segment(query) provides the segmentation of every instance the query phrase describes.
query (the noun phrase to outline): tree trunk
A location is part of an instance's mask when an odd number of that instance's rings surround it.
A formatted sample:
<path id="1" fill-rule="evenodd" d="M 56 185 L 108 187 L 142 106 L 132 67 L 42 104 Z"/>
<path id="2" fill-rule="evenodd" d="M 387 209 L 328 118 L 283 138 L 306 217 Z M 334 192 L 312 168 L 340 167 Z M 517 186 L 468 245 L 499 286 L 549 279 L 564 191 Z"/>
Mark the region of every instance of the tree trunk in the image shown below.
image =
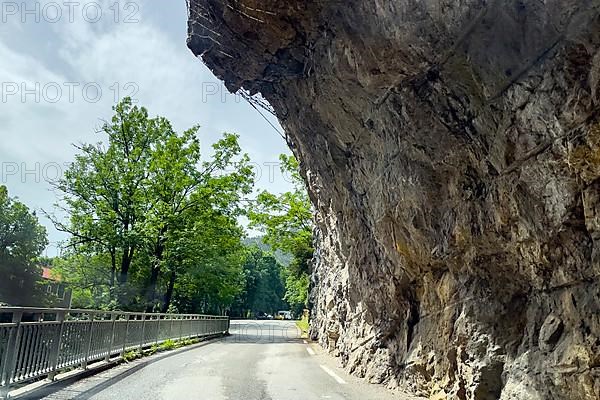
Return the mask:
<path id="1" fill-rule="evenodd" d="M 128 303 L 128 299 L 125 292 L 126 286 L 128 279 L 128 275 L 131 265 L 134 253 L 134 247 L 124 248 L 121 263 L 121 268 L 119 276 L 119 294 L 118 292 L 119 305 L 122 307 Z"/>
<path id="2" fill-rule="evenodd" d="M 152 268 L 151 272 L 150 281 L 146 293 L 146 312 L 152 312 L 155 305 L 156 295 L 156 291 L 157 283 L 160 272 L 160 265 L 161 261 L 159 259 L 155 259 Z"/>
<path id="3" fill-rule="evenodd" d="M 172 297 L 174 290 L 174 286 L 176 279 L 176 272 L 174 268 L 171 272 L 171 273 L 168 286 L 167 291 L 164 298 L 164 302 L 162 312 L 165 313 L 168 311 L 172 298 Z"/>
<path id="4" fill-rule="evenodd" d="M 146 293 L 146 306 L 147 312 L 152 312 L 156 302 L 156 293 L 157 285 L 163 259 L 165 247 L 165 241 L 164 237 L 167 231 L 167 227 L 163 227 L 159 232 L 154 249 L 154 261 L 152 267 L 149 285 L 148 285 Z"/>
<path id="5" fill-rule="evenodd" d="M 116 250 L 113 248 L 110 249 L 111 261 L 111 273 L 110 284 L 111 292 L 112 290 L 113 292 L 116 281 L 116 268 L 117 270 L 116 261 Z"/>
<path id="6" fill-rule="evenodd" d="M 114 247 L 110 247 L 109 251 L 111 258 L 111 269 L 109 285 L 109 291 L 110 299 L 111 301 L 115 299 L 115 288 L 117 271 L 116 258 L 116 251 Z"/>

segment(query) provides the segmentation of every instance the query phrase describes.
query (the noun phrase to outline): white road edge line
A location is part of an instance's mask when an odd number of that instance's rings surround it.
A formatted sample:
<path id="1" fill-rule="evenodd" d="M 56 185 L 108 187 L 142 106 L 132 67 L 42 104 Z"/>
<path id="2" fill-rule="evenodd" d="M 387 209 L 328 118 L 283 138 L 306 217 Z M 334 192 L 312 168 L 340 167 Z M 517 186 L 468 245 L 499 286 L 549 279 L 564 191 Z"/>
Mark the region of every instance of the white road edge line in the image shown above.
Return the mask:
<path id="1" fill-rule="evenodd" d="M 315 354 L 314 350 L 312 348 L 308 347 L 307 346 L 306 351 L 307 351 L 309 355 L 314 356 Z"/>
<path id="2" fill-rule="evenodd" d="M 347 384 L 346 382 L 331 370 L 325 366 L 321 365 L 320 364 L 321 369 L 322 369 L 329 375 L 338 383 L 343 385 Z"/>

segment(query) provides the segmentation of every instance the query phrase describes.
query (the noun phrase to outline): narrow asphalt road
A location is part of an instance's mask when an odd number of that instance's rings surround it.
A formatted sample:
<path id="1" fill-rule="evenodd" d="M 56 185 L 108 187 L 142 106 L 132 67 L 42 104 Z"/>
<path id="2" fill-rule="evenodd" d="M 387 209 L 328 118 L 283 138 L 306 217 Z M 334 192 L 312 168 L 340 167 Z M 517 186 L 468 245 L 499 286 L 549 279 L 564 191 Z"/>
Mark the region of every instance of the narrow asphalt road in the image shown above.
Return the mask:
<path id="1" fill-rule="evenodd" d="M 56 392 L 43 398 L 49 400 L 75 399 L 81 400 L 292 400 L 330 399 L 335 400 L 365 400 L 410 399 L 397 395 L 393 396 L 381 387 L 367 384 L 346 374 L 336 366 L 336 362 L 316 346 L 308 344 L 300 338 L 300 333 L 293 322 L 275 321 L 234 322 L 231 327 L 232 336 L 171 355 L 167 354 L 120 366 L 62 388 Z"/>

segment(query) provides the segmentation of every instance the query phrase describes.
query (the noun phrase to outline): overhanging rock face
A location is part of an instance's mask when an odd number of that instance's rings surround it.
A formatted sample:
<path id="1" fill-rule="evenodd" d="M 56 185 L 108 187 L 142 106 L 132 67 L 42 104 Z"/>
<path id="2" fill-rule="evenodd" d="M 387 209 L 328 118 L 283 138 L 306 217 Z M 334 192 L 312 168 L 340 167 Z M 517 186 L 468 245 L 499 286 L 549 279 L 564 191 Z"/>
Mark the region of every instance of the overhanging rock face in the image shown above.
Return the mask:
<path id="1" fill-rule="evenodd" d="M 328 331 L 339 331 L 338 351 L 344 365 L 355 374 L 437 399 L 600 399 L 600 28 L 599 1 L 573 0 L 520 1 L 450 0 L 357 0 L 353 1 L 269 0 L 191 0 L 188 45 L 234 91 L 240 88 L 262 93 L 273 105 L 299 159 L 318 213 L 319 245 L 313 295 L 316 318 L 312 332 L 326 345 Z"/>

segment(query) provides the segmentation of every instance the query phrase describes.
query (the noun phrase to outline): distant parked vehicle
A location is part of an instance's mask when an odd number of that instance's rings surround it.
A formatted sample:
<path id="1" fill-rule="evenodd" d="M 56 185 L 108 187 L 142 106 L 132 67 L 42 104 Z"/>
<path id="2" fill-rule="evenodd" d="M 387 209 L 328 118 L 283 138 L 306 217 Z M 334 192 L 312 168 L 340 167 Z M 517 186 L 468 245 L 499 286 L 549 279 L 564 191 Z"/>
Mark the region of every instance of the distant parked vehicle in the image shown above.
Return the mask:
<path id="1" fill-rule="evenodd" d="M 292 320 L 293 318 L 291 311 L 279 311 L 276 317 L 276 319 L 283 320 Z"/>

